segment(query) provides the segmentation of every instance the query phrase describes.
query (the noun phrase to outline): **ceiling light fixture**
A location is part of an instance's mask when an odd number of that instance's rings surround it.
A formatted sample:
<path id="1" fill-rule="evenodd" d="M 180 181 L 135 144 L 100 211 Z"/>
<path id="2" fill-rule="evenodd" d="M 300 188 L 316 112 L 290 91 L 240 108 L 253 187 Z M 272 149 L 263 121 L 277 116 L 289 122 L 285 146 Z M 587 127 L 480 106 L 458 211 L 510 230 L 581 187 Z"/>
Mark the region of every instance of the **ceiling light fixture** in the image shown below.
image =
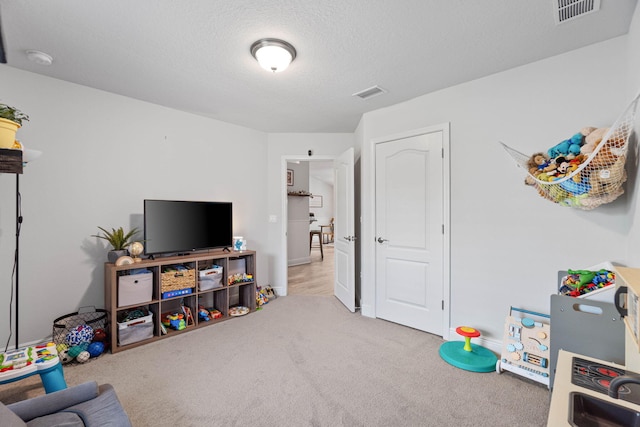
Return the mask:
<path id="1" fill-rule="evenodd" d="M 268 38 L 264 38 L 253 43 L 250 50 L 252 55 L 264 69 L 274 72 L 280 72 L 286 69 L 289 65 L 296 57 L 296 49 L 289 43 L 280 39 Z"/>
<path id="2" fill-rule="evenodd" d="M 52 64 L 53 58 L 49 55 L 43 52 L 35 50 L 26 50 L 26 55 L 29 60 L 40 65 L 48 66 Z"/>

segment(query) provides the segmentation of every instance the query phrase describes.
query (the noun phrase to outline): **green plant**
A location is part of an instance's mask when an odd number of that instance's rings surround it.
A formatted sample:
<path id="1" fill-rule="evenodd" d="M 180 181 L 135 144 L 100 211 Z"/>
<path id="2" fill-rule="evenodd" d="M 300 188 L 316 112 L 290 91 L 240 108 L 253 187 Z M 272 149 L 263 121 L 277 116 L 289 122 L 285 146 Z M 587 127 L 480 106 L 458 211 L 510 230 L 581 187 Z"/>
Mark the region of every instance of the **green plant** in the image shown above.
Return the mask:
<path id="1" fill-rule="evenodd" d="M 5 104 L 0 104 L 0 118 L 6 119 L 12 121 L 21 125 L 23 120 L 27 121 L 29 120 L 29 116 L 16 108 L 9 106 Z"/>
<path id="2" fill-rule="evenodd" d="M 138 228 L 133 228 L 132 230 L 125 234 L 122 226 L 117 229 L 112 228 L 111 232 L 99 226 L 98 227 L 105 235 L 92 235 L 93 237 L 97 237 L 108 241 L 114 249 L 112 250 L 123 250 L 127 248 L 133 242 L 129 240 L 138 232 Z"/>

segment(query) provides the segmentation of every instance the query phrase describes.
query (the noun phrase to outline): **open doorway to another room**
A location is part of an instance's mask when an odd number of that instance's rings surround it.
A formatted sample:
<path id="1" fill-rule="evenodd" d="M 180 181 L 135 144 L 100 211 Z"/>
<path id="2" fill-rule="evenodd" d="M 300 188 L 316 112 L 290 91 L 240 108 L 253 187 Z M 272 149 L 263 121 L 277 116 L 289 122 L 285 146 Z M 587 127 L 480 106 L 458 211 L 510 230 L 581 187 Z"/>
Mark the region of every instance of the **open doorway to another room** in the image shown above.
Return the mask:
<path id="1" fill-rule="evenodd" d="M 334 295 L 334 246 L 333 223 L 335 215 L 334 198 L 334 182 L 333 161 L 292 161 L 287 163 L 288 205 L 287 247 L 288 257 L 288 295 L 309 295 L 330 296 Z"/>

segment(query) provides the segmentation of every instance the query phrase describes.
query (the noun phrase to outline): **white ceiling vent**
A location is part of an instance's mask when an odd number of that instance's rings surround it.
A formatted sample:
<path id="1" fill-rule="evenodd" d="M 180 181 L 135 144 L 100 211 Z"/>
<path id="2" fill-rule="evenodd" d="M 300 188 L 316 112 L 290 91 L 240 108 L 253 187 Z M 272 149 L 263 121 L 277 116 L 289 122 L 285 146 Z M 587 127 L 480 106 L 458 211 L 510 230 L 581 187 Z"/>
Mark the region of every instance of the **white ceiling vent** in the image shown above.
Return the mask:
<path id="1" fill-rule="evenodd" d="M 376 85 L 367 89 L 361 91 L 353 94 L 352 96 L 356 96 L 361 98 L 365 100 L 379 95 L 387 92 L 386 90 Z"/>
<path id="2" fill-rule="evenodd" d="M 556 24 L 564 23 L 564 22 L 572 20 L 585 15 L 599 11 L 600 7 L 600 0 L 552 0 L 554 5 L 554 13 Z"/>

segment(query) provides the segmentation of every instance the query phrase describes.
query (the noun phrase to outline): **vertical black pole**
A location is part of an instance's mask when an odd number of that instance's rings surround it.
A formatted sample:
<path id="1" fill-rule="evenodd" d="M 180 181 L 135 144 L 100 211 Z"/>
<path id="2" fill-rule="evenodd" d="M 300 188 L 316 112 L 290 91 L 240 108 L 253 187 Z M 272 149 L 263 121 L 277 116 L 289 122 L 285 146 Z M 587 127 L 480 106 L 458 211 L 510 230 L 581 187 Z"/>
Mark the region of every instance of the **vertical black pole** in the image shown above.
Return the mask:
<path id="1" fill-rule="evenodd" d="M 19 338 L 18 334 L 19 328 L 19 246 L 20 224 L 22 220 L 20 213 L 20 203 L 19 180 L 19 174 L 16 174 L 16 242 L 15 265 L 16 270 L 15 273 L 15 294 L 16 298 L 15 317 L 15 348 L 19 348 Z"/>

